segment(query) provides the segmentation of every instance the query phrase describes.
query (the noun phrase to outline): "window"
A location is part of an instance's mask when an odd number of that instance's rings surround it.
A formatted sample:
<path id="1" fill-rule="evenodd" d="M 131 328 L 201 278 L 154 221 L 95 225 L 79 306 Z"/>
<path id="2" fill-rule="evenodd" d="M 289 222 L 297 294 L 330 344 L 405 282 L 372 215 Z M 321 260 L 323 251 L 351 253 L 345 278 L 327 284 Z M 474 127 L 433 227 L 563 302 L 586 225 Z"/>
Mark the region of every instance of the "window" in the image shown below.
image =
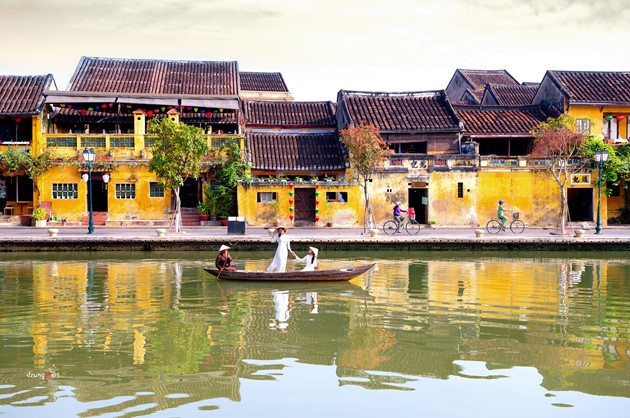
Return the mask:
<path id="1" fill-rule="evenodd" d="M 150 197 L 164 197 L 164 190 L 163 186 L 156 182 L 150 182 Z"/>
<path id="2" fill-rule="evenodd" d="M 576 131 L 577 133 L 581 133 L 590 134 L 591 130 L 590 120 L 588 119 L 576 119 Z"/>
<path id="3" fill-rule="evenodd" d="M 463 184 L 462 182 L 458 182 L 457 185 L 457 197 L 459 198 L 463 198 Z"/>
<path id="4" fill-rule="evenodd" d="M 115 187 L 115 195 L 116 199 L 135 199 L 135 184 L 116 184 Z"/>
<path id="5" fill-rule="evenodd" d="M 348 200 L 348 196 L 347 192 L 326 192 L 326 201 L 329 202 L 347 202 Z"/>
<path id="6" fill-rule="evenodd" d="M 78 184 L 74 183 L 52 183 L 52 199 L 78 199 Z"/>
<path id="7" fill-rule="evenodd" d="M 258 192 L 257 195 L 257 202 L 262 203 L 264 203 L 276 201 L 277 197 L 276 196 L 276 192 Z"/>

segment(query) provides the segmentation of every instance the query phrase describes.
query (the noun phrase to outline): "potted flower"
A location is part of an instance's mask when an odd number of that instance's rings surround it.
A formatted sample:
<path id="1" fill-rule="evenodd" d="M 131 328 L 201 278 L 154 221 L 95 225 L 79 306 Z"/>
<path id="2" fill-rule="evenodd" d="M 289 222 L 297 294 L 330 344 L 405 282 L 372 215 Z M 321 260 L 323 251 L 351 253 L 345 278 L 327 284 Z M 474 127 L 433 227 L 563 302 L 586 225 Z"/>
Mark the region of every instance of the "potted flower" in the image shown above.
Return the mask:
<path id="1" fill-rule="evenodd" d="M 208 205 L 204 202 L 200 201 L 197 206 L 197 209 L 200 215 L 200 220 L 203 221 L 208 221 L 210 209 Z"/>
<path id="2" fill-rule="evenodd" d="M 46 225 L 46 220 L 47 214 L 45 210 L 41 207 L 37 207 L 33 212 L 32 216 L 36 227 L 45 227 Z"/>

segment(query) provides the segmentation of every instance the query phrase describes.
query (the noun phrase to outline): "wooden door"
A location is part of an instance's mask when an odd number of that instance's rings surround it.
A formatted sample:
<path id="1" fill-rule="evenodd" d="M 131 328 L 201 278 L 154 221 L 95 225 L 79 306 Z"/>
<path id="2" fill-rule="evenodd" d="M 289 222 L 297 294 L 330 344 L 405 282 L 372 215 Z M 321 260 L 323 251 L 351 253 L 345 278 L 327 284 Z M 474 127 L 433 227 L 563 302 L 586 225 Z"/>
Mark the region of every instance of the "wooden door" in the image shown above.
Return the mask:
<path id="1" fill-rule="evenodd" d="M 295 188 L 295 212 L 294 216 L 296 221 L 308 221 L 315 222 L 315 188 Z"/>

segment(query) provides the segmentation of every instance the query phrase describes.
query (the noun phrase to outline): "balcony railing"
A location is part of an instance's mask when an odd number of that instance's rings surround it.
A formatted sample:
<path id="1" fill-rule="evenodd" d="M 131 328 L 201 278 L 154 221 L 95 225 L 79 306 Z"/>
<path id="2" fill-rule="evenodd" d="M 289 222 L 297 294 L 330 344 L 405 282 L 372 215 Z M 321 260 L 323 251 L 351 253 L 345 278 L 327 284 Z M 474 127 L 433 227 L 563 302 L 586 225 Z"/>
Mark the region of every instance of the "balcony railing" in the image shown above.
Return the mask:
<path id="1" fill-rule="evenodd" d="M 435 155 L 413 154 L 394 154 L 389 157 L 388 161 L 384 166 L 387 171 L 403 170 L 424 172 L 439 171 L 466 171 L 506 169 L 515 170 L 539 170 L 544 169 L 551 165 L 552 161 L 548 159 L 535 157 L 523 156 L 508 157 L 498 156 L 458 155 Z M 576 158 L 568 161 L 569 166 L 575 166 L 584 164 L 584 160 Z"/>

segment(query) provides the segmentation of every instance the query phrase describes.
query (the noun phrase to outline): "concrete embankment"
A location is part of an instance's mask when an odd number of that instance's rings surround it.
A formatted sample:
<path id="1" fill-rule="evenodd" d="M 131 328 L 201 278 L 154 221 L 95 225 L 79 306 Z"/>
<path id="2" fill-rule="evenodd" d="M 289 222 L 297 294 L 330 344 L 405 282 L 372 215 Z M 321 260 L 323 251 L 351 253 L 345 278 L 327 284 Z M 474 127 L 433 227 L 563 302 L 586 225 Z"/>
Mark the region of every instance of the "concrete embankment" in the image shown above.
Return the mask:
<path id="1" fill-rule="evenodd" d="M 326 228 L 292 228 L 289 232 L 294 249 L 303 249 L 309 246 L 315 246 L 330 251 L 625 251 L 630 250 L 630 227 L 608 228 L 598 235 L 592 230 L 587 231 L 583 237 L 577 238 L 575 234 L 563 236 L 553 235 L 547 230 L 530 228 L 520 235 L 515 235 L 508 232 L 497 235 L 484 234 L 478 238 L 474 232 L 479 228 L 455 228 L 425 229 L 415 236 L 403 234 L 388 237 L 382 233 L 375 237 L 364 235 L 360 229 Z M 238 245 L 239 250 L 270 250 L 274 246 L 264 228 L 249 228 L 246 235 L 228 235 L 225 228 L 192 227 L 186 229 L 184 234 L 177 234 L 170 231 L 161 231 L 157 228 L 141 227 L 130 228 L 118 227 L 97 227 L 93 234 L 87 234 L 85 228 L 74 227 L 58 228 L 56 236 L 52 236 L 48 228 L 0 228 L 0 252 L 98 251 L 216 251 L 221 244 Z"/>

